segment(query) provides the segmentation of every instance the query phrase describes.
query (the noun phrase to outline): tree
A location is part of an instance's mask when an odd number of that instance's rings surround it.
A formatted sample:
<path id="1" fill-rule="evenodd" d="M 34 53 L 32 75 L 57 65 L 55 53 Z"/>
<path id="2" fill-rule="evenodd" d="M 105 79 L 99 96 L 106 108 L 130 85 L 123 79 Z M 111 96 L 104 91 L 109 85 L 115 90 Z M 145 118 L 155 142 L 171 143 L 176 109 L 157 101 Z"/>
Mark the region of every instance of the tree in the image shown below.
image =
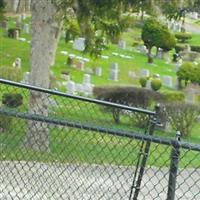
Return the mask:
<path id="1" fill-rule="evenodd" d="M 4 12 L 5 4 L 4 0 L 0 0 L 0 21 L 2 21 L 4 17 Z"/>
<path id="2" fill-rule="evenodd" d="M 177 76 L 179 81 L 179 85 L 181 86 L 181 81 L 184 80 L 185 82 L 185 86 L 187 86 L 189 80 L 193 80 L 194 82 L 194 68 L 193 63 L 189 62 L 184 62 L 186 63 L 183 63 L 177 72 Z"/>
<path id="3" fill-rule="evenodd" d="M 161 24 L 156 20 L 152 18 L 146 20 L 142 30 L 142 39 L 144 43 L 148 50 L 148 63 L 152 63 L 153 61 L 152 55 L 151 54 L 151 50 L 153 46 L 162 48 L 166 51 L 168 51 L 172 49 L 175 45 L 176 43 L 175 38 L 169 31 L 167 27 Z"/>
<path id="4" fill-rule="evenodd" d="M 60 31 L 63 25 L 63 22 L 68 23 L 72 19 L 77 21 L 81 31 L 81 36 L 86 36 L 86 51 L 96 55 L 100 53 L 103 42 L 101 38 L 106 37 L 108 41 L 112 37 L 120 33 L 123 29 L 123 25 L 121 22 L 121 14 L 125 6 L 128 1 L 120 0 L 109 0 L 111 1 L 103 0 L 99 1 L 95 0 L 78 0 L 80 1 L 73 0 L 69 1 L 63 0 L 35 0 L 31 1 L 32 19 L 32 32 L 31 55 L 31 75 L 30 84 L 41 87 L 49 88 L 49 77 L 50 79 L 49 69 L 54 63 L 57 46 L 60 35 Z M 30 121 L 28 124 L 28 131 L 25 140 L 25 146 L 34 150 L 41 151 L 47 151 L 49 147 L 49 134 L 47 125 L 42 122 L 38 122 Z M 29 109 L 29 113 L 46 116 L 48 115 L 48 100 L 46 95 L 38 92 L 30 91 Z"/>

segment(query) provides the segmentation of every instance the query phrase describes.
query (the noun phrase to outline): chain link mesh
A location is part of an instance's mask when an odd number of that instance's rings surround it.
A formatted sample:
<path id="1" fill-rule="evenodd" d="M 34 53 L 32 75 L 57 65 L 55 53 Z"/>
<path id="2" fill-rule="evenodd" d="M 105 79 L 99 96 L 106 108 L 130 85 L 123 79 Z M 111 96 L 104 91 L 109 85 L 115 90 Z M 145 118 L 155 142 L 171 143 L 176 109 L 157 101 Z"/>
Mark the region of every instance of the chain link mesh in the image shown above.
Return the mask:
<path id="1" fill-rule="evenodd" d="M 55 94 L 45 94 L 41 92 L 35 92 L 36 96 L 39 94 L 41 104 L 34 104 L 37 109 L 37 113 L 32 113 L 32 107 L 30 110 L 30 98 L 31 90 L 26 88 L 1 84 L 1 94 L 8 93 L 20 93 L 23 97 L 23 104 L 16 108 L 10 107 L 2 104 L 0 110 L 0 183 L 0 199 L 17 199 L 32 200 L 59 199 L 108 200 L 112 199 L 117 200 L 137 200 L 161 200 L 166 199 L 169 185 L 169 178 L 171 158 L 171 152 L 174 147 L 171 141 L 162 138 L 149 135 L 149 126 L 152 122 L 150 115 L 143 113 L 139 114 L 148 116 L 148 121 L 145 130 L 136 128 L 134 121 L 134 112 L 130 110 L 108 104 L 99 104 L 94 101 L 87 101 L 87 99 L 78 99 Z M 176 185 L 175 199 L 188 200 L 200 200 L 200 149 L 199 145 L 180 143 L 180 153 Z M 147 156 L 138 197 L 134 198 L 134 193 L 138 187 L 137 183 L 143 160 L 145 156 Z M 120 122 L 117 124 L 113 118 L 113 111 L 114 109 L 120 112 Z M 35 149 L 31 142 L 38 142 L 38 146 L 48 146 L 48 149 Z M 26 138 L 30 131 L 35 133 L 30 136 L 37 138 L 30 141 Z M 43 137 L 36 134 L 41 133 L 47 134 L 48 144 Z M 151 147 L 146 155 L 145 148 L 148 142 Z M 48 110 L 47 115 L 42 109 Z"/>

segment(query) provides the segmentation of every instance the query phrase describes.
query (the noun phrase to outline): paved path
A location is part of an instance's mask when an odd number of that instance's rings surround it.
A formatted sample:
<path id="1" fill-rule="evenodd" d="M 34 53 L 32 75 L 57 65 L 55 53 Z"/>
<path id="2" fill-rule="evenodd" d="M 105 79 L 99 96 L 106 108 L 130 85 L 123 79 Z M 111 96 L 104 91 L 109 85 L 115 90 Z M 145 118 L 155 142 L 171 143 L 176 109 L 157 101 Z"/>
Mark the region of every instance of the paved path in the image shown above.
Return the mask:
<path id="1" fill-rule="evenodd" d="M 185 26 L 187 32 L 191 32 L 196 34 L 200 34 L 200 27 L 197 25 L 189 23 L 186 23 Z"/>
<path id="2" fill-rule="evenodd" d="M 128 167 L 104 166 L 95 165 L 51 164 L 51 165 L 33 162 L 20 162 L 0 161 L 0 200 L 78 200 L 128 200 L 134 168 Z M 147 168 L 143 181 L 139 200 L 165 200 L 166 198 L 168 174 L 168 170 L 165 168 L 160 169 L 156 168 Z M 187 200 L 200 200 L 200 170 L 187 169 L 180 172 L 180 176 L 178 178 L 178 183 L 180 187 L 177 191 L 176 195 L 176 199 Z M 183 180 L 187 178 L 187 181 Z"/>

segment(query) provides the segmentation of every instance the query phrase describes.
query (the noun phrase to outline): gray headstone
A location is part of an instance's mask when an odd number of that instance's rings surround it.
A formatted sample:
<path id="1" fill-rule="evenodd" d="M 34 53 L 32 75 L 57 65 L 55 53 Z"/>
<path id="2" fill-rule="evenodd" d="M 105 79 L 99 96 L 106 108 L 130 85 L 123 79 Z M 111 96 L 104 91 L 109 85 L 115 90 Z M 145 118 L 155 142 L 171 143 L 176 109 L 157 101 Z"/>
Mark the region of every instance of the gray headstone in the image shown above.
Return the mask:
<path id="1" fill-rule="evenodd" d="M 141 69 L 140 72 L 141 76 L 144 77 L 149 77 L 150 75 L 150 74 L 149 70 L 145 69 Z"/>
<path id="2" fill-rule="evenodd" d="M 126 41 L 122 40 L 121 39 L 118 43 L 118 47 L 121 49 L 126 49 Z"/>
<path id="3" fill-rule="evenodd" d="M 80 51 L 84 51 L 85 49 L 85 38 L 79 38 L 75 40 L 73 44 L 73 48 L 76 50 Z"/>
<path id="4" fill-rule="evenodd" d="M 119 68 L 118 63 L 114 63 L 111 65 L 110 72 L 110 80 L 117 81 L 118 81 Z"/>
<path id="5" fill-rule="evenodd" d="M 158 51 L 157 58 L 162 59 L 163 59 L 164 55 L 163 53 L 163 49 L 159 48 Z"/>
<path id="6" fill-rule="evenodd" d="M 29 24 L 24 24 L 24 32 L 25 34 L 29 34 L 30 33 L 30 29 Z"/>
<path id="7" fill-rule="evenodd" d="M 164 85 L 171 88 L 173 87 L 173 80 L 171 76 L 163 76 L 163 85 Z"/>
<path id="8" fill-rule="evenodd" d="M 100 67 L 96 67 L 95 70 L 95 74 L 98 76 L 102 76 L 102 68 Z"/>
<path id="9" fill-rule="evenodd" d="M 69 94 L 74 95 L 76 91 L 76 86 L 74 81 L 69 81 L 67 84 L 67 94 Z"/>
<path id="10" fill-rule="evenodd" d="M 118 75 L 119 71 L 117 70 L 110 70 L 110 80 L 117 81 L 118 81 Z"/>

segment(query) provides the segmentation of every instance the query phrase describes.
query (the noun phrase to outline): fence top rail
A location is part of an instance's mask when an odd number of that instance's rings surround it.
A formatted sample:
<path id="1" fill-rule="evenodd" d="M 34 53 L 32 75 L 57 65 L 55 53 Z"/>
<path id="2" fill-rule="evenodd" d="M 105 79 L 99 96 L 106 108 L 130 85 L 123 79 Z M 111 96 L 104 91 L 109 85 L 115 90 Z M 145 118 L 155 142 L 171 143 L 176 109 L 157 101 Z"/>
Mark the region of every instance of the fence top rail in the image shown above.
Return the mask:
<path id="1" fill-rule="evenodd" d="M 43 122 L 57 125 L 66 126 L 73 128 L 77 128 L 90 131 L 94 131 L 102 133 L 123 137 L 135 139 L 143 141 L 148 141 L 153 142 L 159 144 L 168 145 L 172 146 L 174 143 L 178 143 L 179 147 L 183 148 L 184 149 L 200 152 L 200 145 L 198 144 L 191 143 L 182 141 L 178 141 L 175 139 L 165 138 L 157 136 L 147 135 L 135 133 L 136 132 L 117 130 L 119 129 L 108 128 L 96 126 L 93 126 L 89 124 L 84 124 L 79 122 L 71 121 L 64 120 L 47 117 L 44 116 L 27 113 L 22 113 L 5 109 L 0 109 L 0 114 L 28 120 L 31 120 Z"/>
<path id="2" fill-rule="evenodd" d="M 59 91 L 53 90 L 48 89 L 40 87 L 16 82 L 8 80 L 2 79 L 0 77 L 0 83 L 16 87 L 32 90 L 49 94 L 54 95 L 65 97 L 77 100 L 93 103 L 101 105 L 108 106 L 125 110 L 128 110 L 133 112 L 137 112 L 149 115 L 154 115 L 157 113 L 154 111 L 150 111 L 150 110 L 133 107 L 128 106 L 120 104 L 110 102 L 106 101 L 99 100 L 91 98 L 84 97 L 80 96 L 70 95 Z"/>

